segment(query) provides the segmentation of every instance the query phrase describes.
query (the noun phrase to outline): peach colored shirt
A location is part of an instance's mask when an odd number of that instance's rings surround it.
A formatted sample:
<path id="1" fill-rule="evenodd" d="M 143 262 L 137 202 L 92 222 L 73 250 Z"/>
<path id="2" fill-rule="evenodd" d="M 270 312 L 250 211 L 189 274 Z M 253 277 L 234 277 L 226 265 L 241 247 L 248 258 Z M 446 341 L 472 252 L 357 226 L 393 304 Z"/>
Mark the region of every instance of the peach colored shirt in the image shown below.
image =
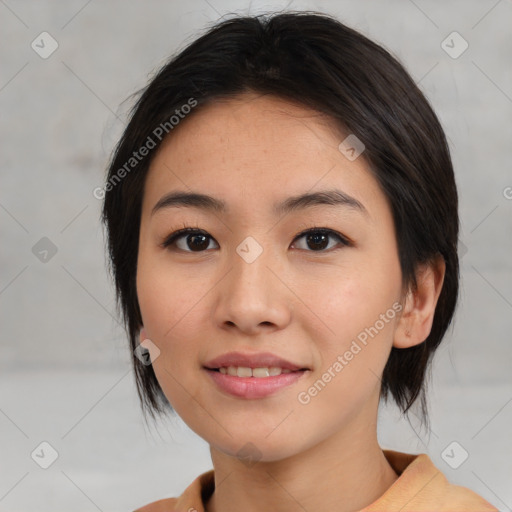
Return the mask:
<path id="1" fill-rule="evenodd" d="M 399 477 L 382 496 L 359 512 L 500 512 L 496 508 L 470 489 L 450 483 L 442 473 L 436 468 L 427 454 L 410 454 L 387 450 L 383 450 L 384 455 Z M 134 511 L 137 512 L 205 512 L 204 506 L 214 491 L 214 469 L 199 475 L 185 490 L 182 495 L 177 498 L 169 498 L 155 501 Z"/>

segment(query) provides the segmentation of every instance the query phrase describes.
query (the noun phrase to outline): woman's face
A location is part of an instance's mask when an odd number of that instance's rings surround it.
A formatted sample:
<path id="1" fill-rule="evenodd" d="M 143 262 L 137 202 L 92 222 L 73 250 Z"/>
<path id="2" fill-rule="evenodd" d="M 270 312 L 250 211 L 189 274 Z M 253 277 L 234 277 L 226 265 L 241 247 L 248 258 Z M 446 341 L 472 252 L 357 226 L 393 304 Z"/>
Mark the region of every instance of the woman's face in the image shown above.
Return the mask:
<path id="1" fill-rule="evenodd" d="M 138 255 L 137 292 L 144 325 L 141 340 L 148 338 L 161 351 L 152 364 L 158 381 L 170 403 L 188 426 L 215 448 L 234 456 L 250 442 L 261 460 L 277 460 L 301 452 L 335 434 L 346 436 L 375 422 L 382 373 L 392 346 L 401 300 L 401 273 L 390 206 L 361 156 L 355 159 L 352 151 L 342 153 L 338 146 L 345 139 L 324 116 L 273 97 L 245 94 L 229 101 L 217 101 L 181 121 L 159 150 L 152 163 L 145 184 Z M 210 360 L 234 351 L 252 356 L 267 352 L 308 370 L 279 377 L 249 377 L 227 376 L 204 368 Z M 205 200 L 198 205 L 168 204 L 153 209 L 165 195 L 177 192 L 205 194 L 225 203 L 225 210 L 207 208 Z M 299 201 L 292 210 L 273 207 L 297 196 L 335 190 L 354 199 L 354 203 L 322 204 L 316 201 Z M 199 229 L 202 236 L 184 234 L 166 247 L 162 245 L 172 233 L 185 227 Z M 269 392 L 262 391 L 265 378 L 289 384 Z M 219 379 L 239 382 L 231 392 L 216 383 Z M 308 228 L 311 234 L 297 236 Z M 320 228 L 333 231 L 323 235 Z"/>

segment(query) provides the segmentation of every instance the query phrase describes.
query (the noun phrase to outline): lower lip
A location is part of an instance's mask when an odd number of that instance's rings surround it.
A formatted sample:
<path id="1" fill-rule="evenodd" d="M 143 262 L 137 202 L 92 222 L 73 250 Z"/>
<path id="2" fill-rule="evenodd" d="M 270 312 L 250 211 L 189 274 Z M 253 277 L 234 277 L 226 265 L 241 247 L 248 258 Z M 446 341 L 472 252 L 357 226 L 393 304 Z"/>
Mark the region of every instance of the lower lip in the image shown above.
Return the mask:
<path id="1" fill-rule="evenodd" d="M 207 372 L 220 389 L 234 396 L 249 399 L 256 399 L 265 397 L 273 394 L 280 390 L 297 382 L 306 372 L 303 370 L 274 376 L 258 378 L 254 377 L 239 377 L 221 373 L 217 371 L 206 369 Z"/>

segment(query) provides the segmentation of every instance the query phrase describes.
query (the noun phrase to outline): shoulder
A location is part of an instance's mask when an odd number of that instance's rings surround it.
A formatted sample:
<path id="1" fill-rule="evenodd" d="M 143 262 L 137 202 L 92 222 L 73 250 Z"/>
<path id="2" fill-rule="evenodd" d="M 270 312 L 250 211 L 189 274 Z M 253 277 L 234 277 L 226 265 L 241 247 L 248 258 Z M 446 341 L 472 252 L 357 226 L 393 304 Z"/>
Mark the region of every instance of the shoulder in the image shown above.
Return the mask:
<path id="1" fill-rule="evenodd" d="M 150 503 L 137 509 L 133 512 L 174 512 L 177 501 L 177 498 L 167 498 L 165 499 L 161 499 Z"/>
<path id="2" fill-rule="evenodd" d="M 442 473 L 438 473 L 439 486 L 438 489 L 438 499 L 440 511 L 489 512 L 498 512 L 498 509 L 493 506 L 477 493 L 466 487 L 457 485 L 450 483 Z"/>
<path id="3" fill-rule="evenodd" d="M 364 509 L 364 512 L 382 512 L 392 510 L 423 512 L 435 511 L 440 512 L 499 512 L 496 508 L 475 492 L 468 488 L 450 483 L 445 476 L 433 463 L 428 454 L 409 454 L 385 450 L 386 457 L 399 477 L 379 499 Z"/>
<path id="4" fill-rule="evenodd" d="M 472 490 L 466 487 L 452 483 L 447 478 L 433 463 L 431 459 L 425 454 L 418 456 L 417 463 L 416 484 L 424 483 L 412 500 L 420 506 L 426 507 L 434 505 L 439 512 L 498 512 L 498 510 L 481 496 Z"/>

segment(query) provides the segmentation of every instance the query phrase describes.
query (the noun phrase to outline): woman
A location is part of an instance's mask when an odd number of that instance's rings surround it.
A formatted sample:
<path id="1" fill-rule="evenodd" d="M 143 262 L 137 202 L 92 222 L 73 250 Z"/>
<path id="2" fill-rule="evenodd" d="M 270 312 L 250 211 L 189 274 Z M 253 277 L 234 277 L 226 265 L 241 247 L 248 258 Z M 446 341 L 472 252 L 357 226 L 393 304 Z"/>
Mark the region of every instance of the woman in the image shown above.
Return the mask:
<path id="1" fill-rule="evenodd" d="M 459 222 L 456 184 L 445 135 L 427 100 L 401 65 L 381 47 L 327 15 L 305 12 L 230 19 L 213 27 L 165 65 L 142 93 L 110 164 L 103 210 L 112 270 L 131 345 L 138 390 L 143 408 L 153 414 L 174 411 L 210 445 L 213 469 L 199 476 L 179 498 L 162 499 L 140 508 L 138 512 L 178 511 L 335 510 L 339 511 L 436 510 L 493 511 L 498 510 L 468 488 L 451 485 L 426 454 L 409 454 L 380 448 L 377 438 L 378 401 L 391 395 L 405 414 L 417 400 L 428 425 L 425 394 L 427 368 L 451 321 L 457 302 L 459 272 L 457 246 Z"/>

